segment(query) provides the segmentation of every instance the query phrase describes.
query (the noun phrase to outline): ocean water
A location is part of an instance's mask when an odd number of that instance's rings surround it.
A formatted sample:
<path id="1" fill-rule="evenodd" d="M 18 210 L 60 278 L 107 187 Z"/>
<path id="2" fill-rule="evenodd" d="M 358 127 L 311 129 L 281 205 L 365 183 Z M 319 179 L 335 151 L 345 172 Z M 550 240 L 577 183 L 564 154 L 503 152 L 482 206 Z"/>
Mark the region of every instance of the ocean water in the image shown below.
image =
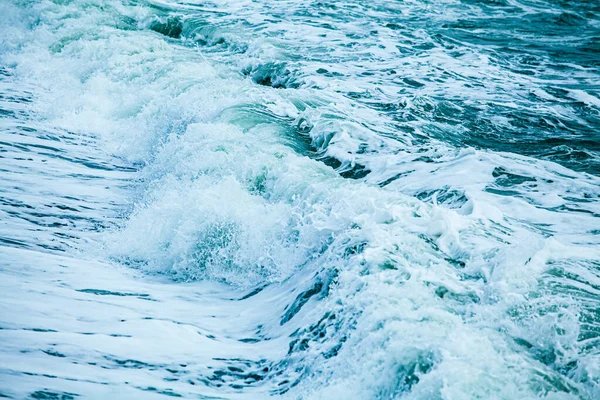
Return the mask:
<path id="1" fill-rule="evenodd" d="M 147 399 L 174 397 L 212 399 L 600 399 L 600 2 L 593 0 L 351 0 L 346 2 L 282 0 L 0 0 L 0 397 L 48 399 L 98 398 Z"/>

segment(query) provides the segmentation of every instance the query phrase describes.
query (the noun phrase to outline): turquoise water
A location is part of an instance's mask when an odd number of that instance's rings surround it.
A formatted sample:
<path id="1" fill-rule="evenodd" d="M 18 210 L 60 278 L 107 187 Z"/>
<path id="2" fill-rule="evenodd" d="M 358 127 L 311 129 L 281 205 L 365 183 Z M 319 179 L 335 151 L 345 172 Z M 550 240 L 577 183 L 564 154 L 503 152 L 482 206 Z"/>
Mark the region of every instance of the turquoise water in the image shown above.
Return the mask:
<path id="1" fill-rule="evenodd" d="M 163 398 L 426 399 L 592 399 L 600 397 L 600 3 L 593 1 L 524 0 L 309 1 L 0 1 L 0 342 L 0 395 L 15 398 Z"/>

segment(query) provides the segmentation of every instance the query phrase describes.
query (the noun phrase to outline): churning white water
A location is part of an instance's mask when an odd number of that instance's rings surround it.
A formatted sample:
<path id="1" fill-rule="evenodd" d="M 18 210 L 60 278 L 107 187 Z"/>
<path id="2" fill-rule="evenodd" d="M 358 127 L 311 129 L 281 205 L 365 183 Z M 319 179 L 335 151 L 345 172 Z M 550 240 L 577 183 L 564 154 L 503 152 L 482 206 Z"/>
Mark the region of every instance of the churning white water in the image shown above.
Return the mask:
<path id="1" fill-rule="evenodd" d="M 600 108 L 599 68 L 600 8 L 594 1 L 530 0 L 352 1 L 348 2 L 296 1 L 0 0 L 0 397 L 50 399 L 93 398 L 147 398 L 256 399 L 274 397 L 301 399 L 592 399 L 600 397 Z"/>

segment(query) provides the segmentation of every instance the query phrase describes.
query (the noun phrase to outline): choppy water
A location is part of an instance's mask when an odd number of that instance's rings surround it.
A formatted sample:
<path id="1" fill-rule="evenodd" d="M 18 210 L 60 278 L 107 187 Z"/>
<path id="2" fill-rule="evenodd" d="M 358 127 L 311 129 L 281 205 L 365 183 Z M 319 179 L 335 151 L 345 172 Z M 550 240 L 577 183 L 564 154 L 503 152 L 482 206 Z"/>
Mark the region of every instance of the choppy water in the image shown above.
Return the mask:
<path id="1" fill-rule="evenodd" d="M 589 0 L 248 1 L 0 0 L 0 398 L 184 398 L 421 399 L 600 399 L 600 2 Z"/>

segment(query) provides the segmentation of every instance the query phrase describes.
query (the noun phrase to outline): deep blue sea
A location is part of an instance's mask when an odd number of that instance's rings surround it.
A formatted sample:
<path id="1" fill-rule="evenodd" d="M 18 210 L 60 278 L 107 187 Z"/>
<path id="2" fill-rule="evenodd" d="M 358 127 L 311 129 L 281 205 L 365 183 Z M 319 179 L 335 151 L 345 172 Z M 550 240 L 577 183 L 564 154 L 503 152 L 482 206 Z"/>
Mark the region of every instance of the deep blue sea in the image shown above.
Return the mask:
<path id="1" fill-rule="evenodd" d="M 600 0 L 14 0 L 0 0 L 0 397 L 19 399 L 298 399 L 349 400 L 388 399 L 451 400 L 600 399 Z"/>

